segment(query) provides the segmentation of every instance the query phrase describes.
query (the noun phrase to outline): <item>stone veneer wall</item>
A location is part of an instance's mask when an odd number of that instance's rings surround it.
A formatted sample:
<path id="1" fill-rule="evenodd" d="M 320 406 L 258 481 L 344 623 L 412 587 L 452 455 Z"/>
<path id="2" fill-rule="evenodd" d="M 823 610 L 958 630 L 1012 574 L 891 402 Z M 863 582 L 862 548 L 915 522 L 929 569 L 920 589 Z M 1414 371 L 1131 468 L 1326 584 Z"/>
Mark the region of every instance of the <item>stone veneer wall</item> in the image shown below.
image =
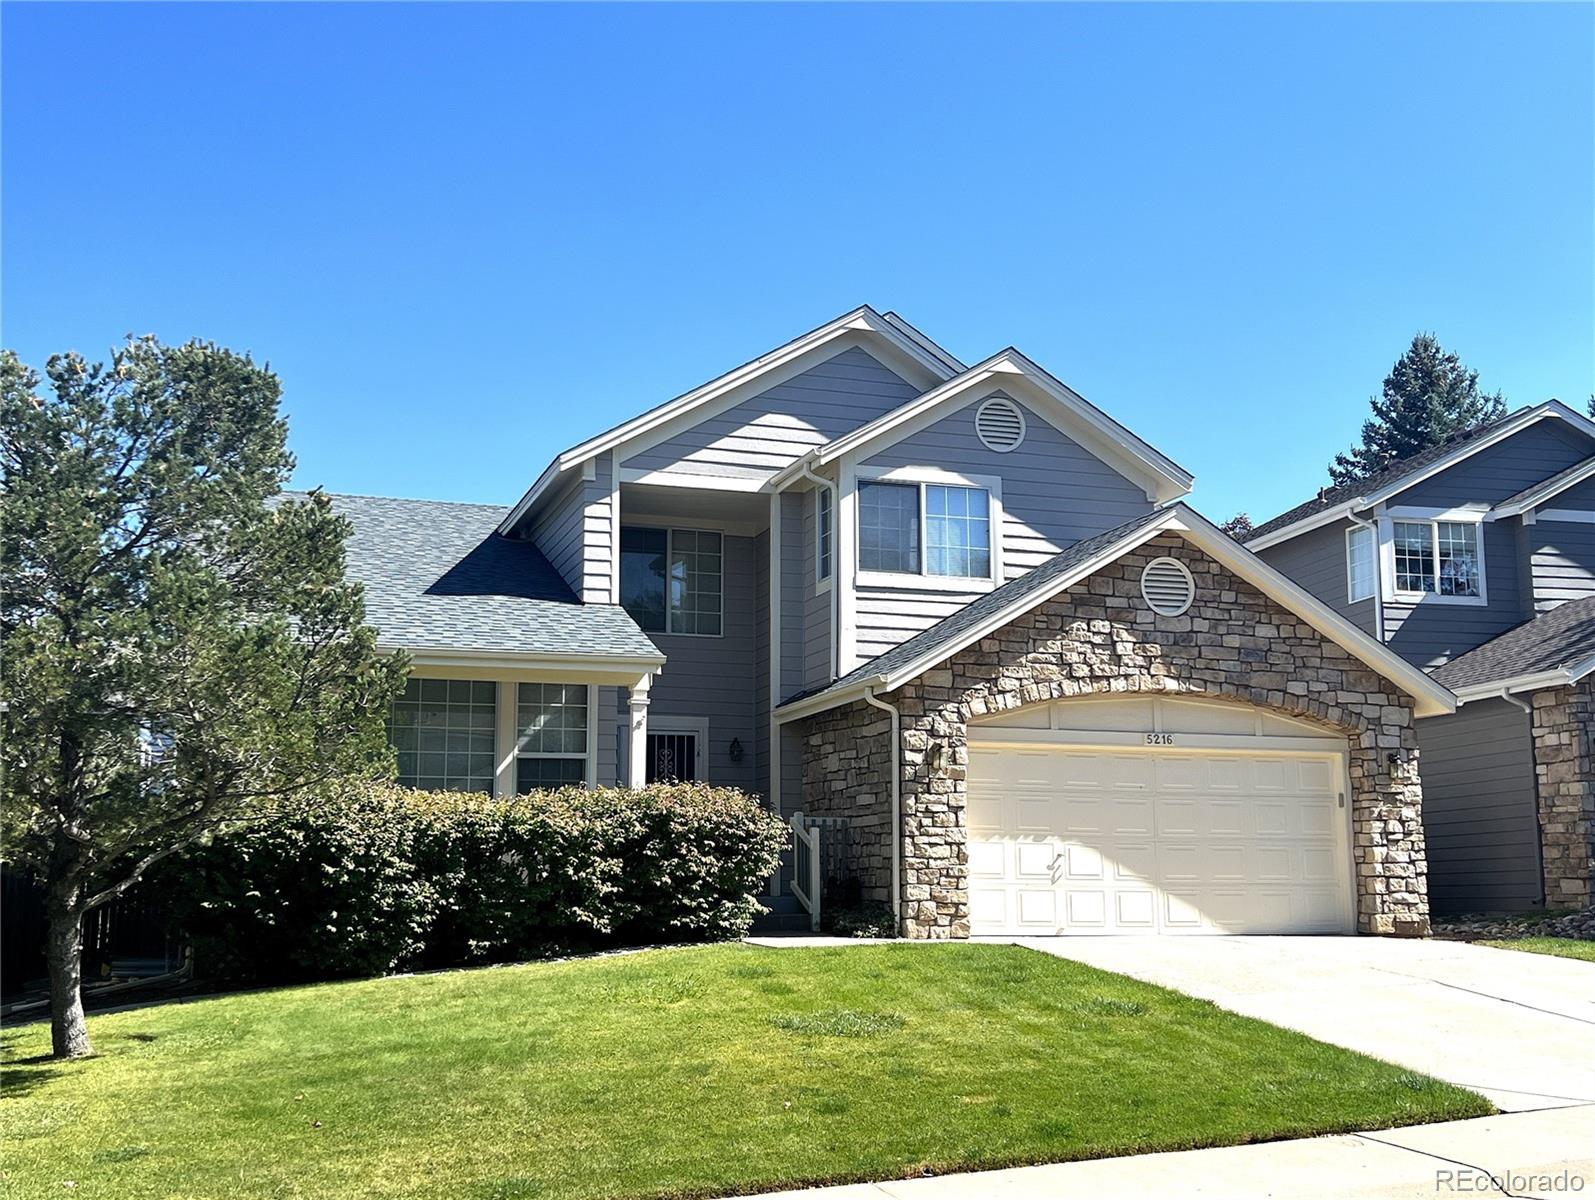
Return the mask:
<path id="1" fill-rule="evenodd" d="M 860 701 L 818 715 L 802 723 L 803 789 L 799 808 L 808 815 L 848 817 L 844 859 L 845 871 L 861 885 L 863 900 L 890 903 L 891 853 L 891 793 L 890 714 Z"/>
<path id="2" fill-rule="evenodd" d="M 1595 764 L 1592 760 L 1591 732 L 1595 725 L 1595 681 L 1587 679 L 1576 685 L 1542 690 L 1533 694 L 1533 736 L 1546 908 L 1584 907 L 1590 904 L 1595 856 Z"/>
<path id="3" fill-rule="evenodd" d="M 1104 692 L 1187 693 L 1263 706 L 1348 734 L 1358 928 L 1364 932 L 1421 937 L 1429 927 L 1417 746 L 1410 697 L 1173 533 L 1163 535 L 882 698 L 902 712 L 903 933 L 916 938 L 964 937 L 969 933 L 965 807 L 968 722 L 972 717 L 1045 701 Z M 804 804 L 838 815 L 867 816 L 869 828 L 890 835 L 878 809 L 889 797 L 886 714 L 857 704 L 805 720 Z M 1186 615 L 1170 618 L 1152 613 L 1139 592 L 1142 567 L 1160 554 L 1178 558 L 1193 572 L 1197 598 Z M 856 860 L 870 895 L 889 891 L 889 848 L 874 834 Z"/>

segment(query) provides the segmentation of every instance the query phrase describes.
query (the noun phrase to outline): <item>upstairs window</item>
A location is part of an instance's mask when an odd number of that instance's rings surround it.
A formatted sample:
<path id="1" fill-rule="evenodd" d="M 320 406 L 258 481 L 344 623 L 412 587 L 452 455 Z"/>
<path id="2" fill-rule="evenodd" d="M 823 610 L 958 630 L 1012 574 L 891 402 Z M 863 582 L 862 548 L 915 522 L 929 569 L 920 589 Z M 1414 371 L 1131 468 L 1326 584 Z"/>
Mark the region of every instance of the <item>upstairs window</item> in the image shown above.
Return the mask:
<path id="1" fill-rule="evenodd" d="M 1480 525 L 1471 522 L 1395 520 L 1392 528 L 1395 565 L 1395 586 L 1398 594 L 1477 598 L 1482 596 L 1481 584 Z"/>
<path id="2" fill-rule="evenodd" d="M 957 578 L 990 579 L 992 575 L 991 494 L 987 488 L 933 483 L 864 482 L 859 485 L 859 569 L 866 571 Z M 921 528 L 925 547 L 921 553 Z"/>
<path id="3" fill-rule="evenodd" d="M 861 570 L 902 573 L 919 573 L 919 489 L 917 485 L 868 482 L 859 485 L 859 565 Z"/>
<path id="4" fill-rule="evenodd" d="M 1371 599 L 1374 594 L 1374 561 L 1375 544 L 1373 529 L 1354 527 L 1346 531 L 1346 545 L 1348 596 L 1350 603 Z"/>
<path id="5" fill-rule="evenodd" d="M 832 575 L 833 555 L 833 502 L 831 488 L 819 487 L 816 491 L 816 580 L 822 582 L 828 580 Z"/>
<path id="6" fill-rule="evenodd" d="M 718 532 L 693 530 L 626 527 L 621 530 L 621 604 L 643 630 L 650 632 L 720 637 L 723 627 L 723 536 Z"/>

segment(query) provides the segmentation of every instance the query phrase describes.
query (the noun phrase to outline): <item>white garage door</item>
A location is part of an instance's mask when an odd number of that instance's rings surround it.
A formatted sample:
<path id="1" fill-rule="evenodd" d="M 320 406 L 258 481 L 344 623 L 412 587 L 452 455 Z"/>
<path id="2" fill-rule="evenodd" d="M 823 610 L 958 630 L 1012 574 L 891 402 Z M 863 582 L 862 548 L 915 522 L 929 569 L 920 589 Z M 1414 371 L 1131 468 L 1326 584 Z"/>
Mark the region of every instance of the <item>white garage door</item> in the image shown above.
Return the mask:
<path id="1" fill-rule="evenodd" d="M 969 889 L 972 933 L 1046 934 L 1345 933 L 1353 929 L 1348 819 L 1342 803 L 1344 764 L 1341 754 L 1239 749 L 1124 748 L 1073 744 L 1047 745 L 1038 729 L 1034 745 L 971 744 L 968 780 Z M 1156 734 L 1171 741 L 1235 741 Z"/>

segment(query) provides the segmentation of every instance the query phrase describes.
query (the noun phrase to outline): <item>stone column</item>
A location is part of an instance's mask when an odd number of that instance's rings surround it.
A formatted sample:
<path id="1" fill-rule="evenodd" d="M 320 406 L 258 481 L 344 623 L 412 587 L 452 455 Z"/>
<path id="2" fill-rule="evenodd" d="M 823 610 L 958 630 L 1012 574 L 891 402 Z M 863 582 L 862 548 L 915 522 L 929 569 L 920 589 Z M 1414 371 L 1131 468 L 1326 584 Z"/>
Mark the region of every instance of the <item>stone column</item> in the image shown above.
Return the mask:
<path id="1" fill-rule="evenodd" d="M 1592 866 L 1595 862 L 1595 769 L 1591 754 L 1591 723 L 1595 716 L 1595 692 L 1588 681 L 1572 686 L 1545 689 L 1534 693 L 1532 722 L 1546 908 L 1582 908 L 1591 904 Z"/>

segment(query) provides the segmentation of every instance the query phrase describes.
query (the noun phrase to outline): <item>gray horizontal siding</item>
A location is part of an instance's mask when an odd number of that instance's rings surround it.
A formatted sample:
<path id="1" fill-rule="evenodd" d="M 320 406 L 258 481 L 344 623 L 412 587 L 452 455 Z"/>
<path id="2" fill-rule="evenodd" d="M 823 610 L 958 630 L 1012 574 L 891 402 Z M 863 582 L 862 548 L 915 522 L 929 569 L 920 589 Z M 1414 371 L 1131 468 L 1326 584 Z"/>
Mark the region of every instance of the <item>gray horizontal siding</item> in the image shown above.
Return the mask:
<path id="1" fill-rule="evenodd" d="M 1384 625 L 1387 643 L 1410 662 L 1426 668 L 1440 665 L 1521 623 L 1528 614 L 1523 606 L 1517 536 L 1507 522 L 1485 522 L 1481 527 L 1484 548 L 1486 605 L 1460 604 L 1429 598 L 1412 605 L 1389 600 L 1384 607 Z"/>
<path id="2" fill-rule="evenodd" d="M 1541 875 L 1533 757 L 1527 714 L 1504 700 L 1470 702 L 1452 715 L 1426 719 L 1418 723 L 1430 905 L 1439 914 L 1479 911 L 1524 911 L 1541 905 Z"/>
<path id="3" fill-rule="evenodd" d="M 865 461 L 866 468 L 937 467 L 960 473 L 998 477 L 1002 480 L 1004 578 L 1014 579 L 1074 543 L 1128 521 L 1152 508 L 1143 488 L 1130 481 L 1023 404 L 1028 429 L 1021 447 L 1007 454 L 990 451 L 976 436 L 974 422 L 979 403 L 1001 391 L 981 394 L 965 406 Z"/>
<path id="4" fill-rule="evenodd" d="M 1568 489 L 1546 501 L 1542 508 L 1549 509 L 1577 510 L 1586 512 L 1595 510 L 1595 479 L 1589 479 Z"/>
<path id="5" fill-rule="evenodd" d="M 1393 506 L 1450 507 L 1472 503 L 1496 504 L 1590 456 L 1593 443 L 1560 420 L 1545 419 L 1394 496 L 1388 503 Z"/>
<path id="6" fill-rule="evenodd" d="M 1258 551 L 1259 557 L 1297 584 L 1371 635 L 1376 631 L 1375 606 L 1372 598 L 1354 603 L 1348 601 L 1346 532 L 1351 526 L 1349 522 L 1341 521 Z"/>
<path id="7" fill-rule="evenodd" d="M 654 633 L 649 635 L 667 657 L 666 667 L 652 682 L 648 719 L 651 727 L 675 717 L 701 717 L 709 721 L 708 773 L 710 782 L 755 791 L 756 634 L 755 573 L 767 569 L 767 558 L 761 558 L 754 538 L 725 536 L 723 546 L 723 637 L 715 638 Z M 728 749 L 733 738 L 739 740 L 744 751 L 740 762 L 732 762 Z"/>
<path id="8" fill-rule="evenodd" d="M 532 541 L 578 595 L 587 603 L 610 603 L 613 564 L 611 516 L 613 457 L 607 452 L 594 460 L 594 480 L 584 480 L 579 472 L 540 507 L 529 528 Z"/>
<path id="9" fill-rule="evenodd" d="M 770 705 L 770 625 L 768 618 L 770 601 L 769 532 L 760 534 L 752 540 L 753 554 L 754 691 L 753 786 L 757 793 L 767 798 L 770 794 L 770 769 L 771 755 L 769 717 Z"/>
<path id="10" fill-rule="evenodd" d="M 1528 542 L 1536 612 L 1545 612 L 1563 602 L 1595 594 L 1595 523 L 1579 522 L 1553 522 L 1541 520 L 1524 528 Z"/>
<path id="11" fill-rule="evenodd" d="M 623 785 L 626 759 L 623 745 L 626 727 L 627 689 L 601 686 L 598 690 L 598 714 L 597 727 L 598 749 L 597 780 L 600 786 Z"/>
<path id="12" fill-rule="evenodd" d="M 852 430 L 913 399 L 920 392 L 860 347 L 852 347 L 784 382 L 705 420 L 657 445 L 624 460 L 625 468 L 654 472 L 725 475 L 762 478 L 781 470 L 807 451 Z"/>
<path id="13" fill-rule="evenodd" d="M 803 689 L 807 607 L 804 589 L 803 564 L 803 513 L 804 495 L 789 490 L 781 495 L 781 624 L 779 697 L 783 700 Z"/>
<path id="14" fill-rule="evenodd" d="M 976 435 L 974 421 L 980 401 L 1003 392 L 982 393 L 955 412 L 883 450 L 862 464 L 867 469 L 934 467 L 965 474 L 1001 479 L 1003 579 L 1017 578 L 1077 542 L 1129 521 L 1152 507 L 1143 487 L 1131 482 L 1021 402 L 1026 418 L 1026 438 L 1019 448 L 1003 455 L 987 448 Z M 981 593 L 918 589 L 906 578 L 901 587 L 858 589 L 855 609 L 856 653 L 861 660 L 874 657 L 962 607 Z"/>

